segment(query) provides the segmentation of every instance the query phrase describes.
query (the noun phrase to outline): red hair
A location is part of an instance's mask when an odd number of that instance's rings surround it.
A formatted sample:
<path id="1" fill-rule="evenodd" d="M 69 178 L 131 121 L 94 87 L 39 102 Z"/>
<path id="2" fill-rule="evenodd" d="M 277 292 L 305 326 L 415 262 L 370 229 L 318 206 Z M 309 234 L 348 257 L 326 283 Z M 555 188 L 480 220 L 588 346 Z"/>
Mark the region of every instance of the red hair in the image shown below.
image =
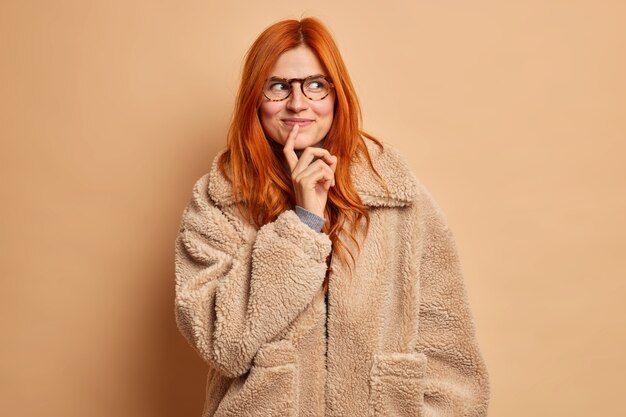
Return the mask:
<path id="1" fill-rule="evenodd" d="M 234 195 L 240 194 L 243 198 L 238 208 L 244 217 L 258 226 L 274 221 L 283 211 L 295 208 L 295 196 L 291 178 L 281 163 L 282 154 L 277 154 L 268 141 L 258 115 L 264 83 L 279 56 L 286 51 L 302 45 L 310 48 L 322 64 L 335 86 L 335 101 L 333 121 L 323 145 L 330 153 L 337 156 L 338 160 L 335 176 L 336 185 L 330 188 L 324 215 L 328 220 L 322 230 L 330 236 L 334 253 L 347 265 L 346 251 L 355 263 L 355 257 L 338 236 L 340 230 L 354 242 L 360 252 L 360 245 L 355 237 L 358 221 L 365 220 L 365 236 L 368 232 L 370 221 L 367 206 L 363 204 L 351 181 L 349 167 L 352 155 L 363 153 L 374 173 L 382 180 L 372 163 L 363 136 L 372 140 L 382 149 L 383 145 L 379 140 L 361 130 L 362 120 L 360 106 L 346 67 L 329 30 L 317 19 L 308 17 L 301 20 L 283 20 L 270 26 L 262 32 L 247 52 L 233 115 L 227 138 L 227 150 L 219 161 L 220 170 L 232 182 Z M 324 291 L 328 290 L 327 278 L 324 282 Z M 350 231 L 345 225 L 350 224 Z"/>

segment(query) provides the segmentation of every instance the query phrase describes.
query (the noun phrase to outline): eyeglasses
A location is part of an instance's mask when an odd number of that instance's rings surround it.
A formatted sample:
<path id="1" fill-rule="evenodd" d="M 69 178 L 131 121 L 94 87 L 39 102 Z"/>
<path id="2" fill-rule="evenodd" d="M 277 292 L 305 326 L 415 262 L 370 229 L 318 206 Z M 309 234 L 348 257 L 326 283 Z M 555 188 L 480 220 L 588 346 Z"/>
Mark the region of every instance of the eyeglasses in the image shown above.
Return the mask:
<path id="1" fill-rule="evenodd" d="M 290 79 L 278 77 L 271 77 L 266 83 L 263 92 L 265 97 L 271 101 L 281 101 L 286 99 L 290 96 L 293 89 L 292 82 L 299 82 L 303 94 L 310 100 L 316 101 L 321 100 L 327 97 L 334 85 L 326 76 L 320 75 L 312 75 L 303 79 L 293 78 Z"/>

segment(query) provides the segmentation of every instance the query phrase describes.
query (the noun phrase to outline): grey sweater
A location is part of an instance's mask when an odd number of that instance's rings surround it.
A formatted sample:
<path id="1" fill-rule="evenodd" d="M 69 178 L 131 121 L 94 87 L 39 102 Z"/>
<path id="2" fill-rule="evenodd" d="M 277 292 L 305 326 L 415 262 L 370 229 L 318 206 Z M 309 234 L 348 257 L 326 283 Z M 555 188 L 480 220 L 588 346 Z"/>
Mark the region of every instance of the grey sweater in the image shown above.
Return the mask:
<path id="1" fill-rule="evenodd" d="M 314 231 L 320 232 L 326 221 L 326 219 L 315 214 L 309 211 L 298 205 L 295 206 L 295 211 L 299 218 L 306 224 L 311 227 Z"/>

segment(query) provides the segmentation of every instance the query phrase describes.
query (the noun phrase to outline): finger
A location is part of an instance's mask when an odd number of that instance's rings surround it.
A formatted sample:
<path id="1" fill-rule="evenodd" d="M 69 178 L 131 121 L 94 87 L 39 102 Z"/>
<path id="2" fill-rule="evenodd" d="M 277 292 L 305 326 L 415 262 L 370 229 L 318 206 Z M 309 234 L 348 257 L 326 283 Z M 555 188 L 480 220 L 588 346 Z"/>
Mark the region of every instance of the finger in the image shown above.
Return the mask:
<path id="1" fill-rule="evenodd" d="M 332 170 L 325 161 L 321 159 L 317 159 L 297 174 L 298 177 L 304 177 L 308 176 L 312 173 L 320 170 L 324 170 L 332 175 L 333 174 Z"/>
<path id="2" fill-rule="evenodd" d="M 336 155 L 329 155 L 327 163 L 330 168 L 332 169 L 333 173 L 337 171 L 336 170 L 338 158 Z"/>
<path id="3" fill-rule="evenodd" d="M 330 152 L 326 153 L 320 157 L 319 158 L 324 160 L 327 164 L 328 165 L 332 168 L 336 167 L 337 158 L 336 156 L 331 154 L 329 153 Z"/>
<path id="4" fill-rule="evenodd" d="M 320 148 L 311 146 L 306 148 L 300 156 L 297 167 L 292 171 L 295 175 L 307 168 L 306 167 L 310 166 L 316 156 L 321 159 L 328 164 L 330 163 L 330 155 L 329 151 L 324 148 Z"/>
<path id="5" fill-rule="evenodd" d="M 333 179 L 332 186 L 336 185 L 335 184 L 335 180 L 334 175 L 336 171 L 338 157 L 335 155 L 328 154 L 330 155 L 323 157 L 324 162 L 325 162 L 333 175 Z"/>
<path id="6" fill-rule="evenodd" d="M 306 186 L 312 186 L 316 182 L 318 182 L 323 179 L 329 181 L 331 186 L 335 186 L 335 180 L 334 173 L 330 167 L 322 160 L 317 160 L 310 165 L 304 170 L 297 175 L 296 180 Z"/>
<path id="7" fill-rule="evenodd" d="M 308 146 L 310 147 L 306 147 L 300 156 L 300 160 L 302 165 L 303 166 L 298 168 L 303 169 L 310 165 L 314 160 L 316 158 L 323 159 L 327 159 L 330 155 L 329 151 L 324 148 L 312 146 Z"/>
<path id="8" fill-rule="evenodd" d="M 332 180 L 329 186 L 335 186 L 336 180 L 335 176 L 335 172 L 334 168 L 327 164 L 323 166 L 323 170 L 324 169 L 328 172 L 332 179 Z"/>
<path id="9" fill-rule="evenodd" d="M 286 160 L 290 168 L 291 172 L 293 172 L 298 162 L 298 158 L 296 153 L 294 149 L 295 139 L 299 130 L 299 124 L 295 123 L 288 136 L 285 144 L 283 148 L 283 152 Z"/>
<path id="10" fill-rule="evenodd" d="M 321 169 L 317 171 L 310 174 L 304 181 L 308 183 L 310 181 L 313 187 L 314 187 L 320 183 L 327 192 L 330 188 L 330 187 L 334 185 L 334 178 L 331 172 L 327 172 L 330 170 L 325 169 Z"/>

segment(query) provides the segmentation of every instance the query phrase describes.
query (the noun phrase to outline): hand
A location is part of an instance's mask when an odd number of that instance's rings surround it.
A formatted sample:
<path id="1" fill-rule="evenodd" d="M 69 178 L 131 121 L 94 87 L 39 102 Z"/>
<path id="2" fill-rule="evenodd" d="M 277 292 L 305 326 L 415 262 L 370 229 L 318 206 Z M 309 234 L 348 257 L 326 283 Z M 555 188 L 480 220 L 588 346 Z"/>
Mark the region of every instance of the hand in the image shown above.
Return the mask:
<path id="1" fill-rule="evenodd" d="M 331 186 L 335 186 L 335 179 L 334 175 L 337 164 L 337 157 L 331 154 L 325 149 L 312 146 L 305 148 L 299 160 L 294 150 L 295 139 L 299 130 L 299 125 L 295 124 L 289 134 L 283 149 L 285 157 L 291 171 L 291 176 L 296 197 L 296 204 L 312 212 L 321 217 L 324 217 L 324 210 L 326 205 L 328 192 Z M 311 163 L 314 157 L 321 158 Z"/>

